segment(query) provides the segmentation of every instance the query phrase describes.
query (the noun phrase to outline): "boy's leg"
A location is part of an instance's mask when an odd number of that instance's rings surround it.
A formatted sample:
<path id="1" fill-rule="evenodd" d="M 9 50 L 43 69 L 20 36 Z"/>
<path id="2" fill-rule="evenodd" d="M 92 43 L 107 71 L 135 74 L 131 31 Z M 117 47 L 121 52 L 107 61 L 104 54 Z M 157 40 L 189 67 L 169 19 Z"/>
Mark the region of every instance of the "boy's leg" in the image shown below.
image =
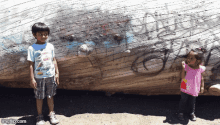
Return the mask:
<path id="1" fill-rule="evenodd" d="M 42 111 L 43 99 L 36 99 L 36 103 L 38 115 L 41 115 L 42 113 Z"/>
<path id="2" fill-rule="evenodd" d="M 35 79 L 37 83 L 37 87 L 35 88 L 38 88 L 34 90 L 36 101 L 36 105 L 38 114 L 37 118 L 36 125 L 44 125 L 45 121 L 44 122 L 43 118 L 44 120 L 42 112 L 43 100 L 45 96 L 45 83 L 44 79 Z"/>
<path id="3" fill-rule="evenodd" d="M 55 96 L 56 92 L 56 84 L 54 78 L 55 77 L 49 77 L 51 78 L 47 78 L 46 81 L 46 88 L 47 102 L 49 109 L 49 113 L 53 111 L 54 111 L 54 103 L 53 96 Z"/>
<path id="4" fill-rule="evenodd" d="M 51 78 L 47 78 L 46 84 L 47 92 L 46 90 L 47 96 L 47 101 L 49 109 L 49 113 L 50 121 L 52 124 L 56 124 L 59 123 L 59 120 L 56 118 L 54 110 L 54 102 L 53 97 L 56 93 L 56 89 L 57 85 L 56 85 L 54 77 L 49 77 Z"/>
<path id="5" fill-rule="evenodd" d="M 48 96 L 47 98 L 47 102 L 49 110 L 49 115 L 53 110 L 54 112 L 54 104 L 53 97 L 49 98 Z"/>
<path id="6" fill-rule="evenodd" d="M 37 87 L 35 88 L 38 88 L 34 90 L 36 100 L 36 104 L 38 115 L 42 114 L 43 99 L 45 98 L 45 84 L 44 79 L 39 79 L 35 78 L 35 79 L 37 83 Z"/>

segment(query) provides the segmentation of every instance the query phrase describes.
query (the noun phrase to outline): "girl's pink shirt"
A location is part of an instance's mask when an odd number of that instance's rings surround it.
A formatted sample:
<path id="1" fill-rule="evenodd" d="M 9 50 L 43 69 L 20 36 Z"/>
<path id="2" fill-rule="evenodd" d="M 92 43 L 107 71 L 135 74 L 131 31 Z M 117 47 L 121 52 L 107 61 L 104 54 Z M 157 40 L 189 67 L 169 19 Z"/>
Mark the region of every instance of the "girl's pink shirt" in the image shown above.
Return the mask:
<path id="1" fill-rule="evenodd" d="M 186 85 L 186 89 L 181 88 L 181 91 L 190 95 L 194 96 L 198 96 L 199 92 L 200 92 L 201 78 L 202 77 L 201 74 L 202 73 L 205 71 L 206 67 L 201 65 L 200 64 L 199 69 L 193 69 L 186 64 L 184 62 L 186 74 L 185 79 L 187 80 Z"/>

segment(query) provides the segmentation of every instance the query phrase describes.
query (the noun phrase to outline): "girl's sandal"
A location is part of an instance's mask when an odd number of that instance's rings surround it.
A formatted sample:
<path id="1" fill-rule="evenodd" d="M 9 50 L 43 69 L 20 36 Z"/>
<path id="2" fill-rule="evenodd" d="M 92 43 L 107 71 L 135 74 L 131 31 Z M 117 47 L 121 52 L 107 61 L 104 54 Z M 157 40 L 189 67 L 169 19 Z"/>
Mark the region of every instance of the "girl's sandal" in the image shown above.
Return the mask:
<path id="1" fill-rule="evenodd" d="M 182 121 L 184 121 L 184 118 L 183 113 L 179 113 L 178 115 L 178 119 Z"/>

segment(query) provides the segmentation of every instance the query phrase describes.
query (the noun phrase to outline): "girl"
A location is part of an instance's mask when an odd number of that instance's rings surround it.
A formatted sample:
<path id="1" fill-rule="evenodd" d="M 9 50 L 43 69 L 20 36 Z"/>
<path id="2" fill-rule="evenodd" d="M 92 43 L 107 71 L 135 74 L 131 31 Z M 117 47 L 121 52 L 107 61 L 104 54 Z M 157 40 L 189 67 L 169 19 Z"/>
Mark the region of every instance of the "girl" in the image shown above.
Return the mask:
<path id="1" fill-rule="evenodd" d="M 205 69 L 206 69 L 204 65 L 203 67 L 201 64 L 203 59 L 204 51 L 204 49 L 199 48 L 199 49 L 192 50 L 188 53 L 186 61 L 187 62 L 183 61 L 182 64 L 182 69 L 183 67 L 181 74 L 182 81 L 181 86 L 181 98 L 179 106 L 179 112 L 178 117 L 180 120 L 184 120 L 184 114 L 183 116 L 184 108 L 188 103 L 190 105 L 186 107 L 190 110 L 190 118 L 192 121 L 196 121 L 195 111 L 195 107 L 196 97 L 198 96 L 199 92 L 203 93 L 204 91 L 204 81 L 203 77 Z M 201 90 L 200 88 L 201 86 Z"/>

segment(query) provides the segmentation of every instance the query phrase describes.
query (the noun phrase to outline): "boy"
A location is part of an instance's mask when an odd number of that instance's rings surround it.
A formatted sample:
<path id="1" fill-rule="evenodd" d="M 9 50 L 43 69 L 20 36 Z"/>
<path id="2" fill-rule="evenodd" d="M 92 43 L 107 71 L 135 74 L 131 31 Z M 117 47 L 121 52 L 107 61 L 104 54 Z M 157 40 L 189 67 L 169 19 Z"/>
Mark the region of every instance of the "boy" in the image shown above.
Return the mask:
<path id="1" fill-rule="evenodd" d="M 29 61 L 30 79 L 30 84 L 33 89 L 34 87 L 34 91 L 36 100 L 37 111 L 38 113 L 36 125 L 42 125 L 46 122 L 43 119 L 42 110 L 43 100 L 47 95 L 47 101 L 49 109 L 49 114 L 50 120 L 52 124 L 56 124 L 60 122 L 59 121 L 55 116 L 55 114 L 53 110 L 54 108 L 53 96 L 56 94 L 56 88 L 58 84 L 59 86 L 59 73 L 57 63 L 55 58 L 54 47 L 51 43 L 46 42 L 50 32 L 49 27 L 44 24 L 39 22 L 40 23 L 35 23 L 32 27 L 32 32 L 33 36 L 37 39 L 37 42 L 28 48 L 28 55 L 27 60 Z M 46 94 L 45 96 L 45 92 L 46 90 Z"/>

